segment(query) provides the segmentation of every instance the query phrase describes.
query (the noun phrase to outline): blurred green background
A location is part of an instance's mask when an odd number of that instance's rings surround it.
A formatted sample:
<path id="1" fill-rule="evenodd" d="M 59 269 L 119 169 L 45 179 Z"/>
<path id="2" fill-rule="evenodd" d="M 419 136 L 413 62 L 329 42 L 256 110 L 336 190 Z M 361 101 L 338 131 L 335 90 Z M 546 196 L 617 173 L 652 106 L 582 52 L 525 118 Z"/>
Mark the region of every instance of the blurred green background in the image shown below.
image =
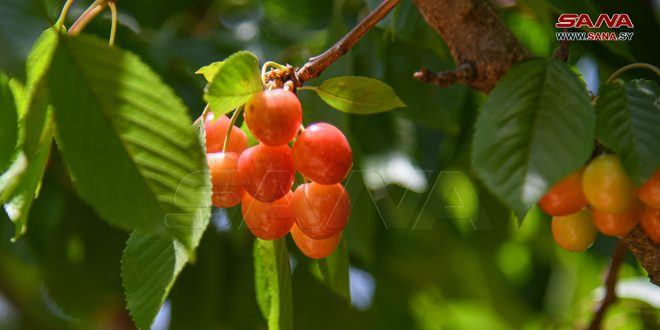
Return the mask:
<path id="1" fill-rule="evenodd" d="M 552 240 L 548 216 L 534 209 L 520 226 L 508 210 L 474 178 L 469 159 L 473 123 L 484 96 L 460 85 L 443 89 L 413 80 L 412 73 L 423 66 L 435 70 L 451 69 L 454 62 L 439 36 L 426 25 L 411 0 L 404 0 L 392 14 L 310 85 L 318 85 L 323 79 L 341 75 L 362 75 L 378 78 L 390 84 L 409 107 L 367 117 L 337 113 L 311 93 L 301 92 L 305 124 L 320 121 L 332 122 L 345 132 L 354 150 L 355 174 L 346 182 L 353 201 L 353 211 L 345 235 L 349 252 L 352 303 L 337 295 L 317 280 L 315 264 L 301 255 L 289 240 L 293 270 L 294 322 L 297 329 L 570 329 L 588 324 L 599 298 L 602 278 L 616 240 L 602 236 L 586 253 L 572 254 L 559 249 Z M 0 329 L 132 329 L 124 302 L 119 260 L 128 234 L 106 224 L 77 196 L 55 146 L 41 190 L 30 215 L 27 235 L 14 244 L 9 241 L 14 229 L 3 211 L 0 217 L 0 272 Z M 193 74 L 198 68 L 244 48 L 253 52 L 261 59 L 298 65 L 329 47 L 380 1 L 374 0 L 216 0 L 119 0 L 120 24 L 116 45 L 134 52 L 160 74 L 189 107 L 192 119 L 203 111 L 204 78 Z M 155 323 L 153 329 L 266 329 L 255 299 L 251 235 L 241 223 L 240 209 L 217 210 L 198 250 L 198 260 L 184 269 Z M 658 63 L 658 1 L 605 1 L 513 0 L 496 2 L 502 19 L 535 55 L 548 57 L 556 47 L 554 23 L 559 12 L 629 13 L 635 26 L 632 42 L 573 43 L 569 62 L 582 74 L 591 92 L 618 67 L 633 62 Z M 38 34 L 57 18 L 63 1 L 45 0 L 0 0 L 0 69 L 18 79 L 25 79 L 24 60 Z M 622 299 L 611 307 L 606 319 L 606 329 L 660 329 L 660 294 L 630 255 L 622 268 L 619 290 Z M 107 38 L 110 22 L 107 11 L 85 30 Z M 69 15 L 68 26 L 91 1 L 77 0 Z M 623 78 L 650 76 L 636 70 Z"/>

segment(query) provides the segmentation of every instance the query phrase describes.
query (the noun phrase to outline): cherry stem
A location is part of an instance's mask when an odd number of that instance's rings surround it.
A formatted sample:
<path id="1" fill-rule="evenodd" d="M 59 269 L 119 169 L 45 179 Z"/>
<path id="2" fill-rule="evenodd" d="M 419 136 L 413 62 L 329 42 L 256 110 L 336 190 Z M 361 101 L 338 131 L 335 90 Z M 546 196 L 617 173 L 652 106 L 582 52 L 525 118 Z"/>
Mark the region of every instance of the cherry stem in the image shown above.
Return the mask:
<path id="1" fill-rule="evenodd" d="M 67 33 L 71 36 L 75 36 L 79 34 L 91 21 L 95 17 L 102 11 L 107 3 L 107 0 L 97 0 L 86 9 L 83 13 L 73 24 Z"/>
<path id="2" fill-rule="evenodd" d="M 207 104 L 204 109 L 202 113 L 193 123 L 193 125 L 197 124 L 199 122 L 204 120 L 210 108 L 208 104 Z"/>
<path id="3" fill-rule="evenodd" d="M 606 275 L 604 284 L 606 292 L 603 298 L 595 312 L 594 316 L 588 329 L 591 330 L 596 330 L 601 329 L 601 324 L 604 318 L 605 313 L 610 305 L 617 300 L 615 289 L 618 278 L 618 272 L 624 260 L 627 250 L 625 245 L 622 241 L 618 241 L 618 243 L 614 250 L 610 264 Z"/>
<path id="4" fill-rule="evenodd" d="M 118 17 L 116 5 L 115 0 L 109 0 L 108 3 L 111 13 L 111 28 L 109 41 L 109 45 L 110 47 L 114 46 L 116 36 L 117 26 Z"/>
<path id="5" fill-rule="evenodd" d="M 232 130 L 238 118 L 244 107 L 243 105 L 241 106 L 235 110 L 230 120 L 230 125 L 229 123 L 228 129 L 224 142 L 222 150 L 223 153 L 228 147 L 230 138 Z"/>
<path id="6" fill-rule="evenodd" d="M 660 76 L 660 69 L 657 67 L 653 65 L 646 63 L 633 63 L 620 68 L 616 71 L 607 79 L 606 83 L 610 83 L 620 75 L 625 72 L 632 69 L 642 68 L 647 69 L 654 72 L 656 75 Z"/>
<path id="7" fill-rule="evenodd" d="M 58 29 L 62 27 L 63 25 L 69 10 L 72 5 L 74 1 L 75 0 L 67 0 L 64 5 L 60 15 L 58 19 L 55 24 L 55 25 Z"/>
<path id="8" fill-rule="evenodd" d="M 344 55 L 363 37 L 365 33 L 375 26 L 379 22 L 388 15 L 389 12 L 398 4 L 400 0 L 384 0 L 380 5 L 373 10 L 357 25 L 334 45 L 323 53 L 317 56 L 310 58 L 308 62 L 295 72 L 296 84 L 298 88 L 305 82 L 320 75 L 327 67 L 333 63 L 340 57 Z"/>
<path id="9" fill-rule="evenodd" d="M 280 70 L 286 70 L 286 68 L 285 66 L 273 61 L 268 61 L 264 63 L 262 67 L 261 72 L 262 81 L 266 82 L 266 75 L 267 71 L 266 71 L 269 67 L 273 67 Z"/>

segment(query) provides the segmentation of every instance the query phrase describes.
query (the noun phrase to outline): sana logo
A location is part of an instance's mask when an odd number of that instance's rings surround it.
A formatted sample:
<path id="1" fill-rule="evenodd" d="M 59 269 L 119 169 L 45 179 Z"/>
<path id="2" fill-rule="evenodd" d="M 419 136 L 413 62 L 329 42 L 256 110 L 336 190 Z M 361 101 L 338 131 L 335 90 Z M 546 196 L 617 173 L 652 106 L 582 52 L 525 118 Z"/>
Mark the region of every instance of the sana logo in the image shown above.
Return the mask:
<path id="1" fill-rule="evenodd" d="M 614 14 L 610 15 L 606 14 L 601 14 L 594 20 L 587 14 L 564 13 L 559 16 L 556 24 L 555 25 L 556 28 L 599 28 L 604 25 L 611 29 L 616 29 L 624 27 L 630 28 L 634 28 L 634 24 L 628 14 Z"/>

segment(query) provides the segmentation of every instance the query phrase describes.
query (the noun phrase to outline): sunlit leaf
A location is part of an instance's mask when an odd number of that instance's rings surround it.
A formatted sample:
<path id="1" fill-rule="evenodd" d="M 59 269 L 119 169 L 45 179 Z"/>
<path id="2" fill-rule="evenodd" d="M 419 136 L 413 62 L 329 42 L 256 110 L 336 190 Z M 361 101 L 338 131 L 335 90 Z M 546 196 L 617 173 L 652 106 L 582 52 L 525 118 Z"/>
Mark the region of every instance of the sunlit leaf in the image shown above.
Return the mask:
<path id="1" fill-rule="evenodd" d="M 585 86 L 564 62 L 548 59 L 533 59 L 515 65 L 499 82 L 481 109 L 477 121 L 473 147 L 472 160 L 477 173 L 487 187 L 512 209 L 521 221 L 526 212 L 552 185 L 584 164 L 591 154 L 595 127 L 595 114 Z"/>
<path id="2" fill-rule="evenodd" d="M 376 79 L 366 77 L 352 76 L 344 76 L 326 80 L 319 87 L 306 87 L 303 89 L 313 90 L 328 104 L 338 110 L 345 112 L 357 114 L 368 114 L 382 112 L 390 110 L 394 108 L 407 106 L 400 99 L 389 85 Z"/>
<path id="3" fill-rule="evenodd" d="M 254 245 L 255 282 L 257 301 L 264 317 L 267 321 L 269 330 L 287 330 L 293 328 L 291 277 L 288 254 L 285 239 L 281 239 L 270 241 L 256 239 Z"/>
<path id="4" fill-rule="evenodd" d="M 252 95 L 263 89 L 257 57 L 252 53 L 245 51 L 239 51 L 213 67 L 206 71 L 214 76 L 207 88 L 204 98 L 217 118 L 227 113 L 248 101 Z"/>

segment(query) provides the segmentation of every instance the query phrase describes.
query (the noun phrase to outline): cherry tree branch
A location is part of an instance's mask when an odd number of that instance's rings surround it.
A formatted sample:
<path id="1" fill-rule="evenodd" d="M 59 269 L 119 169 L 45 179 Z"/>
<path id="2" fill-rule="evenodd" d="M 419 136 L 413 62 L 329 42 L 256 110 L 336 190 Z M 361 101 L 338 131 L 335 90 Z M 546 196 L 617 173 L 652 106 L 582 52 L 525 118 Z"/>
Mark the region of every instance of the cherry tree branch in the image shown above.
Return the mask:
<path id="1" fill-rule="evenodd" d="M 339 58 L 347 53 L 364 35 L 368 31 L 372 28 L 388 14 L 399 2 L 399 0 L 386 0 L 373 10 L 356 26 L 333 46 L 321 54 L 317 56 L 310 58 L 308 62 L 295 72 L 294 78 L 294 83 L 298 88 L 305 82 L 319 76 L 325 69 Z"/>
<path id="2" fill-rule="evenodd" d="M 601 329 L 601 324 L 604 318 L 604 316 L 609 306 L 617 300 L 615 289 L 618 278 L 618 273 L 619 269 L 622 264 L 626 254 L 626 245 L 621 241 L 619 241 L 613 253 L 612 257 L 605 279 L 605 295 L 595 311 L 594 316 L 588 329 L 591 330 L 597 330 Z"/>
<path id="3" fill-rule="evenodd" d="M 640 263 L 642 266 L 648 273 L 650 281 L 656 285 L 660 286 L 660 244 L 655 244 L 646 234 L 640 226 L 637 227 L 621 238 L 621 240 Z"/>
<path id="4" fill-rule="evenodd" d="M 419 80 L 444 86 L 455 83 L 462 83 L 468 85 L 476 90 L 488 93 L 495 85 L 498 80 L 513 64 L 532 56 L 530 52 L 521 44 L 501 20 L 492 4 L 485 0 L 415 0 L 416 5 L 427 23 L 439 33 L 449 49 L 456 63 L 456 69 L 436 74 L 424 69 L 413 76 Z"/>

